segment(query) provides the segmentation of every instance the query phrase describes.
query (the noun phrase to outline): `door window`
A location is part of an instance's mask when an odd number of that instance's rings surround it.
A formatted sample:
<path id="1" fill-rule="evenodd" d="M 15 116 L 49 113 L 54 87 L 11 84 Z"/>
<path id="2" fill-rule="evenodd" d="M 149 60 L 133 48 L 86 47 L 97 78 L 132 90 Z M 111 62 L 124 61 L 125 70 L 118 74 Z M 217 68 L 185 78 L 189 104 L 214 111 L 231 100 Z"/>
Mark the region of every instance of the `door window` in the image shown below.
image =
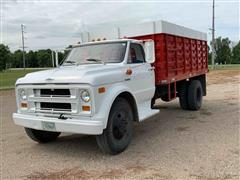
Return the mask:
<path id="1" fill-rule="evenodd" d="M 145 62 L 145 57 L 144 53 L 143 48 L 140 44 L 132 43 L 131 43 L 128 56 L 128 63 L 141 63 Z"/>

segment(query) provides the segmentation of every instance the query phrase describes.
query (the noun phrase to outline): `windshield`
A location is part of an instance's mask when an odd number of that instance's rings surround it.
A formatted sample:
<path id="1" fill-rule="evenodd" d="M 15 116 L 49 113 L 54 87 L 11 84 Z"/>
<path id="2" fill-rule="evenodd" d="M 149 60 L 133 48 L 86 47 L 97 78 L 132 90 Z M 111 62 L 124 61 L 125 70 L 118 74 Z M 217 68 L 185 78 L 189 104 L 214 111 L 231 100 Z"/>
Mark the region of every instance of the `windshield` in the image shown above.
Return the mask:
<path id="1" fill-rule="evenodd" d="M 104 43 L 94 44 L 84 45 L 79 47 L 73 48 L 65 60 L 63 64 L 63 65 L 80 64 L 99 63 L 119 63 L 123 61 L 125 55 L 127 44 L 127 42 L 116 42 L 112 43 Z"/>

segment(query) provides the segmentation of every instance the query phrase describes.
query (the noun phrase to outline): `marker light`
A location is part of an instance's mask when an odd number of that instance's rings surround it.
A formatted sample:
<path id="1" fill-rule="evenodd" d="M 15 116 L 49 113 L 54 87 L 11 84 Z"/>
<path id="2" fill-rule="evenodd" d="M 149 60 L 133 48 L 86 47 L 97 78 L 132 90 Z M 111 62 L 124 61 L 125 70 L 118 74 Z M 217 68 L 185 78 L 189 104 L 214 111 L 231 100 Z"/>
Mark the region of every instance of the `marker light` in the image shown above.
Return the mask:
<path id="1" fill-rule="evenodd" d="M 98 88 L 98 93 L 104 93 L 105 91 L 105 87 L 102 87 Z"/>
<path id="2" fill-rule="evenodd" d="M 127 69 L 126 74 L 127 75 L 131 75 L 132 73 L 132 69 L 128 68 L 130 69 Z"/>

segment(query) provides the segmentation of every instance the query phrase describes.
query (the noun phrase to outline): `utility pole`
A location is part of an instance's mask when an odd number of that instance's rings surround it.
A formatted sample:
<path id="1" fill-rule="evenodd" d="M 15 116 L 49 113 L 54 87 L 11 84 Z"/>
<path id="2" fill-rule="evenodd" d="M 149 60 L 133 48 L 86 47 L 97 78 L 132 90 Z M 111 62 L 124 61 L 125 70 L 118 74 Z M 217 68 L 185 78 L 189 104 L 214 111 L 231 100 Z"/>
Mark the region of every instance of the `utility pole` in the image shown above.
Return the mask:
<path id="1" fill-rule="evenodd" d="M 21 24 L 22 38 L 22 49 L 23 61 L 23 65 L 24 71 L 25 73 L 25 67 L 26 69 L 25 64 L 25 51 L 24 38 L 24 32 L 25 34 L 24 30 L 25 26 L 22 24 Z"/>
<path id="2" fill-rule="evenodd" d="M 212 15 L 212 30 L 211 28 L 212 32 L 212 45 L 211 43 L 212 51 L 212 69 L 214 69 L 215 63 L 215 0 L 213 0 L 213 4 Z"/>
<path id="3" fill-rule="evenodd" d="M 54 52 L 55 51 L 51 50 L 52 60 L 52 65 L 54 68 Z"/>

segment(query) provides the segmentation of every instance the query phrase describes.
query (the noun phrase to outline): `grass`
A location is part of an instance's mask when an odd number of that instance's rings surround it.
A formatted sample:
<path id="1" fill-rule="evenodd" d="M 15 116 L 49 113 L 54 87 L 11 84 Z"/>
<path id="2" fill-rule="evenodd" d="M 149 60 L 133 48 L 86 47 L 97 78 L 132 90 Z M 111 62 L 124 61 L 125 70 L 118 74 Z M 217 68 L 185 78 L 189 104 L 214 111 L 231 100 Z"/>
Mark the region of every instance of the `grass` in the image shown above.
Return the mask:
<path id="1" fill-rule="evenodd" d="M 215 69 L 214 70 L 230 69 L 240 69 L 240 64 L 227 64 L 225 65 L 215 65 Z M 211 66 L 212 65 L 208 65 L 210 71 L 211 69 L 212 71 Z"/>
<path id="2" fill-rule="evenodd" d="M 0 90 L 5 89 L 10 89 L 14 88 L 16 80 L 21 77 L 25 76 L 28 73 L 38 71 L 43 69 L 40 69 L 28 68 L 24 71 L 23 69 L 19 69 L 5 70 L 7 71 L 0 72 Z"/>

